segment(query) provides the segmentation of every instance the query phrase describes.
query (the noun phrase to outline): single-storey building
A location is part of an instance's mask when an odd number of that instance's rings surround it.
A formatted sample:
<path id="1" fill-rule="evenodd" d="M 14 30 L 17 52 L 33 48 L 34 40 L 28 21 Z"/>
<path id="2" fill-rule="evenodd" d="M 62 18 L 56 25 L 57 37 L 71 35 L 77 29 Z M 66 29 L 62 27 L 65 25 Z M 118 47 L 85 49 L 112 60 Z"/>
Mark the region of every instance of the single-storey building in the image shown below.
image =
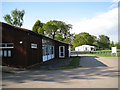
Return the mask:
<path id="1" fill-rule="evenodd" d="M 50 38 L 39 34 L 30 30 L 18 27 L 1 22 L 0 23 L 0 28 L 2 28 L 2 43 L 0 43 L 0 57 L 2 57 L 2 64 L 5 65 L 9 65 L 17 67 L 27 67 L 40 63 L 53 59 L 58 58 L 69 58 L 70 56 L 70 52 L 71 52 L 70 48 L 71 44 L 55 40 L 54 40 Z"/>
<path id="2" fill-rule="evenodd" d="M 75 47 L 75 51 L 92 51 L 96 50 L 96 47 L 94 46 L 87 45 L 83 45 L 81 46 Z"/>

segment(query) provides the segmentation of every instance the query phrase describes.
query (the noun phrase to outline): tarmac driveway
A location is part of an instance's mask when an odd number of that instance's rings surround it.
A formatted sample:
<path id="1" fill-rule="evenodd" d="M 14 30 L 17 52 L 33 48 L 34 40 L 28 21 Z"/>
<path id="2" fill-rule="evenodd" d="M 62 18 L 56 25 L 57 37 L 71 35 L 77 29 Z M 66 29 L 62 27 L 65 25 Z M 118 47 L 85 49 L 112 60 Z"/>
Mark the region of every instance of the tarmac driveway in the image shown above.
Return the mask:
<path id="1" fill-rule="evenodd" d="M 15 73 L 3 73 L 3 88 L 118 88 L 118 58 L 116 57 L 98 57 L 89 55 L 81 54 L 79 55 L 81 56 L 80 63 L 80 67 L 72 69 L 64 70 L 35 70 L 19 71 Z"/>

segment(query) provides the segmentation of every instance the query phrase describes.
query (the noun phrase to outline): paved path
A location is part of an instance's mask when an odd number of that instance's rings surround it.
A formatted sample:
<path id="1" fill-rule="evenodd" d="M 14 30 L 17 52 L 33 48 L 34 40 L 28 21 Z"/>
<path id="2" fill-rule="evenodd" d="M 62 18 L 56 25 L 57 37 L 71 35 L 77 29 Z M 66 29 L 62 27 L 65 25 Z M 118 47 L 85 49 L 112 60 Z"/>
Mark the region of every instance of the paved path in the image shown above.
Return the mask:
<path id="1" fill-rule="evenodd" d="M 74 68 L 76 69 L 62 70 L 52 70 L 46 71 L 40 70 L 24 71 L 13 73 L 3 73 L 3 88 L 117 88 L 118 86 L 118 78 L 117 74 L 118 68 L 118 58 L 114 57 L 98 57 L 89 55 L 85 55 L 81 54 L 80 65 L 82 67 Z"/>

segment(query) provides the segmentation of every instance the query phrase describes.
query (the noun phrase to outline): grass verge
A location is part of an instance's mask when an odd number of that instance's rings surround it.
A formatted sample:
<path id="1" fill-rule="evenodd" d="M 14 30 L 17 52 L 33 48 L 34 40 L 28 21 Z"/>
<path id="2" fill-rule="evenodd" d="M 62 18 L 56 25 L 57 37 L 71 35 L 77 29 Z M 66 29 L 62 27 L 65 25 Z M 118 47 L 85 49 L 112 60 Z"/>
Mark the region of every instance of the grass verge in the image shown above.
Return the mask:
<path id="1" fill-rule="evenodd" d="M 78 56 L 72 56 L 69 58 L 72 58 L 72 60 L 69 64 L 68 66 L 62 68 L 52 69 L 47 69 L 50 70 L 59 70 L 72 69 L 78 67 L 80 63 L 80 57 Z"/>
<path id="2" fill-rule="evenodd" d="M 117 51 L 117 55 L 117 56 L 116 55 L 116 54 L 111 54 L 111 53 L 110 49 L 109 51 L 101 50 L 103 51 L 97 51 L 85 52 L 81 52 L 84 54 L 89 54 L 102 57 L 113 57 L 120 57 L 120 51 Z"/>

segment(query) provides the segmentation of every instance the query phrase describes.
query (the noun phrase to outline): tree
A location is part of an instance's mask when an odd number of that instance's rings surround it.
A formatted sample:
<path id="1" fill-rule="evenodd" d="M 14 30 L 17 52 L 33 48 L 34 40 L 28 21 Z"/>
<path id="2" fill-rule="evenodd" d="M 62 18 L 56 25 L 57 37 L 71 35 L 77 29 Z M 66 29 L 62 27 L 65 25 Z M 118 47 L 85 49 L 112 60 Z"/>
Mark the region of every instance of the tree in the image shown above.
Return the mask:
<path id="1" fill-rule="evenodd" d="M 6 22 L 12 25 L 19 26 L 20 28 L 23 24 L 23 17 L 25 13 L 25 11 L 23 10 L 21 11 L 16 9 L 12 11 L 11 14 L 12 15 L 7 14 L 4 16 L 3 17 Z"/>
<path id="2" fill-rule="evenodd" d="M 61 33 L 57 33 L 55 39 L 55 40 L 64 41 L 64 37 L 63 39 L 62 35 L 59 34 Z"/>
<path id="3" fill-rule="evenodd" d="M 62 21 L 52 20 L 46 23 L 46 25 L 45 25 L 45 30 L 46 32 L 45 32 L 47 36 L 48 36 L 53 39 L 59 40 L 59 38 L 60 38 L 60 40 L 63 40 L 64 41 L 66 39 L 70 38 L 72 34 L 70 34 L 70 30 L 72 28 L 72 25 L 71 24 L 67 24 L 65 22 L 62 22 Z M 59 34 L 58 34 L 59 33 Z M 59 38 L 58 37 L 59 37 Z M 61 37 L 61 38 L 60 37 Z"/>
<path id="4" fill-rule="evenodd" d="M 112 49 L 110 48 L 115 46 L 113 40 L 111 43 L 110 41 L 109 48 Z"/>
<path id="5" fill-rule="evenodd" d="M 44 35 L 44 29 L 41 27 L 39 27 L 37 31 L 38 33 Z"/>
<path id="6" fill-rule="evenodd" d="M 109 48 L 110 41 L 108 36 L 103 35 L 99 35 L 99 37 L 98 42 L 101 48 L 106 49 L 104 48 Z"/>
<path id="7" fill-rule="evenodd" d="M 45 24 L 40 22 L 40 20 L 37 20 L 32 29 L 32 31 L 37 32 L 37 33 L 45 35 L 53 39 L 66 42 L 69 43 L 72 41 L 73 37 L 74 34 L 71 34 L 70 32 L 70 28 L 71 30 L 72 26 L 71 24 L 66 24 L 65 22 L 61 21 L 53 20 L 49 21 Z"/>
<path id="8" fill-rule="evenodd" d="M 72 43 L 73 38 L 74 40 L 74 34 L 75 36 L 74 32 L 72 35 L 69 31 L 66 38 L 65 37 L 63 41 L 67 43 Z"/>
<path id="9" fill-rule="evenodd" d="M 56 36 L 58 29 L 57 22 L 58 21 L 55 20 L 47 22 L 44 28 L 46 32 L 45 33 L 46 35 L 53 39 L 55 39 L 55 34 Z"/>
<path id="10" fill-rule="evenodd" d="M 63 22 L 60 27 L 60 31 L 61 35 L 65 38 L 63 39 L 67 39 L 70 35 L 70 29 L 72 29 L 72 25 L 70 24 L 66 24 Z"/>
<path id="11" fill-rule="evenodd" d="M 94 43 L 93 41 L 93 45 L 96 46 L 97 50 L 98 49 L 100 48 L 100 44 L 97 39 Z"/>
<path id="12" fill-rule="evenodd" d="M 32 31 L 36 32 L 40 34 L 44 35 L 44 31 L 45 31 L 43 27 L 44 27 L 44 23 L 43 22 L 42 24 L 40 20 L 37 20 L 32 28 Z"/>
<path id="13" fill-rule="evenodd" d="M 90 35 L 94 38 L 94 42 L 97 42 L 97 37 L 93 35 Z"/>
<path id="14" fill-rule="evenodd" d="M 92 45 L 95 40 L 94 40 L 93 36 L 88 33 L 84 32 L 78 34 L 76 34 L 72 42 L 73 46 L 73 48 L 77 47 L 78 46 L 85 45 L 83 44 L 88 45 Z"/>
<path id="15" fill-rule="evenodd" d="M 116 46 L 118 50 L 119 48 L 120 50 L 120 39 L 119 42 L 115 43 L 114 47 L 115 46 Z"/>

